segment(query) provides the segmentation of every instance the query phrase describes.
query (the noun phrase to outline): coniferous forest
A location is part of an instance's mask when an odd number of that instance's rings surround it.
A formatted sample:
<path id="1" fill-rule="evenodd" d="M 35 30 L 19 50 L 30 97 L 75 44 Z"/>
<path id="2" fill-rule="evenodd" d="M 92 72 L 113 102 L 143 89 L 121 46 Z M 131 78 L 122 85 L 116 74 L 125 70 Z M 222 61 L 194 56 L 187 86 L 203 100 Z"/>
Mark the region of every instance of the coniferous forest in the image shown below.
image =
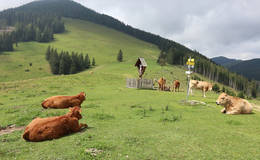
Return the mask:
<path id="1" fill-rule="evenodd" d="M 85 56 L 82 53 L 80 54 L 73 52 L 71 54 L 67 51 L 60 51 L 62 52 L 58 53 L 57 49 L 52 48 L 49 46 L 46 51 L 45 57 L 46 59 L 49 63 L 51 71 L 53 74 L 60 75 L 64 74 L 65 75 L 70 74 L 74 74 L 90 68 L 91 67 L 91 63 L 90 58 L 87 53 Z M 94 61 L 94 64 L 92 63 L 93 66 L 96 65 Z M 93 59 L 95 62 L 94 58 Z"/>
<path id="2" fill-rule="evenodd" d="M 0 29 L 4 30 L 6 27 L 10 27 L 10 26 L 14 27 L 14 30 L 6 32 L 0 33 L 0 52 L 3 51 L 12 51 L 13 49 L 13 44 L 17 44 L 19 42 L 33 41 L 44 42 L 48 42 L 53 40 L 53 34 L 56 33 L 61 33 L 65 31 L 65 27 L 63 22 L 61 19 L 61 17 L 54 14 L 44 13 L 39 13 L 35 11 L 25 10 L 20 9 L 16 10 L 12 9 L 10 9 L 0 13 L 0 20 L 1 24 Z"/>

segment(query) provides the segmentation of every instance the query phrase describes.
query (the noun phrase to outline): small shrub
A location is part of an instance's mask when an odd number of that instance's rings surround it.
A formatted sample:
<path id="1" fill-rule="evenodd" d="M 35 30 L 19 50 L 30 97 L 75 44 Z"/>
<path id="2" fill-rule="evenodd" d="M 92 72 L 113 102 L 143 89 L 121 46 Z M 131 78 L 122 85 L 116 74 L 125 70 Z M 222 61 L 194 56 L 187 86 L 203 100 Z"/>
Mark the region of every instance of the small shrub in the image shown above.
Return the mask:
<path id="1" fill-rule="evenodd" d="M 31 70 L 27 69 L 26 68 L 25 72 L 29 72 Z"/>
<path id="2" fill-rule="evenodd" d="M 181 120 L 182 119 L 182 115 L 178 115 L 172 114 L 170 115 L 166 115 L 160 118 L 162 119 L 159 119 L 163 122 L 176 122 Z"/>
<path id="3" fill-rule="evenodd" d="M 221 91 L 224 92 L 226 92 L 226 90 L 224 86 L 223 86 Z"/>
<path id="4" fill-rule="evenodd" d="M 228 89 L 226 89 L 226 93 L 231 96 L 236 96 L 236 94 L 232 91 Z"/>
<path id="5" fill-rule="evenodd" d="M 220 88 L 218 84 L 214 84 L 212 88 L 212 90 L 216 92 L 217 93 L 221 92 L 220 91 Z"/>
<path id="6" fill-rule="evenodd" d="M 150 105 L 149 110 L 150 111 L 155 111 Z"/>
<path id="7" fill-rule="evenodd" d="M 167 105 L 166 104 L 165 111 L 168 111 L 169 110 L 169 106 Z"/>
<path id="8" fill-rule="evenodd" d="M 239 92 L 238 97 L 243 98 L 244 100 L 245 96 L 244 94 L 241 90 L 241 92 Z"/>

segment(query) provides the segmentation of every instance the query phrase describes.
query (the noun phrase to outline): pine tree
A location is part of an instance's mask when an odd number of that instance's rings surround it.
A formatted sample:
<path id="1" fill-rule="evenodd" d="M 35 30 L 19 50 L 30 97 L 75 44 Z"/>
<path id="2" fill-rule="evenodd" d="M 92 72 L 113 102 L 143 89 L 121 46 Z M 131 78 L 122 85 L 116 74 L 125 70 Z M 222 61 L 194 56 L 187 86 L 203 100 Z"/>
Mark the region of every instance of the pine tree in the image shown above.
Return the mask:
<path id="1" fill-rule="evenodd" d="M 124 61 L 123 60 L 123 53 L 121 49 L 120 48 L 118 55 L 117 56 L 117 60 L 120 62 Z M 92 63 L 93 63 L 93 62 L 92 61 Z"/>
<path id="2" fill-rule="evenodd" d="M 64 70 L 64 74 L 70 74 L 71 64 L 72 64 L 71 55 L 70 57 L 69 52 L 66 52 L 64 55 L 65 64 L 64 68 L 65 68 Z"/>
<path id="3" fill-rule="evenodd" d="M 50 59 L 51 49 L 50 45 L 49 45 L 46 51 L 46 57 L 45 55 L 46 60 L 49 60 Z"/>
<path id="4" fill-rule="evenodd" d="M 74 74 L 77 73 L 77 69 L 75 61 L 72 59 L 72 61 L 70 69 L 70 74 Z"/>
<path id="5" fill-rule="evenodd" d="M 51 54 L 50 59 L 50 64 L 51 70 L 53 74 L 58 74 L 59 72 L 59 62 L 60 62 L 58 54 L 56 48 L 55 51 Z"/>
<path id="6" fill-rule="evenodd" d="M 88 54 L 86 54 L 85 57 L 84 61 L 86 69 L 90 68 L 90 63 L 91 65 L 90 60 Z"/>
<path id="7" fill-rule="evenodd" d="M 92 62 L 92 66 L 95 66 L 96 65 L 95 58 L 93 56 Z"/>
<path id="8" fill-rule="evenodd" d="M 79 71 L 82 71 L 86 68 L 83 54 L 82 53 L 78 56 L 80 69 Z"/>
<path id="9" fill-rule="evenodd" d="M 62 53 L 60 57 L 59 68 L 59 74 L 65 74 L 66 70 L 65 72 L 66 67 L 65 64 L 66 66 L 65 61 L 65 55 L 63 54 Z"/>

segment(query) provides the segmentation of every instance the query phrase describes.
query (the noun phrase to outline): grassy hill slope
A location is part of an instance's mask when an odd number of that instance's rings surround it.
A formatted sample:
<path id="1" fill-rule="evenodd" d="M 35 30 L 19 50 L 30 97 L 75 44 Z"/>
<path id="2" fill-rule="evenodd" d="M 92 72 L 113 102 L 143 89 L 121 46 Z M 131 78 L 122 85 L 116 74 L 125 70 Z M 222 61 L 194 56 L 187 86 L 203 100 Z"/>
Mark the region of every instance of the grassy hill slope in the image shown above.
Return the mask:
<path id="1" fill-rule="evenodd" d="M 206 102 L 207 105 L 188 106 L 180 102 L 185 99 L 185 92 L 173 93 L 154 90 L 147 90 L 129 89 L 125 87 L 125 77 L 137 77 L 137 69 L 133 66 L 138 56 L 144 57 L 149 65 L 144 78 L 157 78 L 164 76 L 170 81 L 178 78 L 181 82 L 181 90 L 185 91 L 186 79 L 183 68 L 175 66 L 160 67 L 155 63 L 159 52 L 156 46 L 150 44 L 102 26 L 79 20 L 65 19 L 67 33 L 55 35 L 55 42 L 43 44 L 32 42 L 19 44 L 15 52 L 10 52 L 0 55 L 0 72 L 5 74 L 0 76 L 0 126 L 6 126 L 13 123 L 19 126 L 27 125 L 34 118 L 61 115 L 67 113 L 68 109 L 56 110 L 51 109 L 45 110 L 39 105 L 45 98 L 55 95 L 73 95 L 85 90 L 87 97 L 82 106 L 83 116 L 81 123 L 87 123 L 91 128 L 56 140 L 35 143 L 25 142 L 21 137 L 22 131 L 17 131 L 13 133 L 0 136 L 0 159 L 7 159 L 130 159 L 260 159 L 259 146 L 260 114 L 229 116 L 220 113 L 221 107 L 215 105 L 217 95 L 211 92 L 207 94 L 207 98 L 202 98 L 201 91 L 195 91 L 195 95 L 190 98 Z M 61 49 L 86 53 L 95 58 L 98 66 L 90 70 L 73 75 L 63 76 L 54 76 L 50 74 L 48 65 L 44 58 L 44 53 L 48 45 Z M 95 157 L 84 151 L 89 148 L 96 148 L 104 151 Z M 120 63 L 115 60 L 120 48 L 124 54 L 124 62 Z M 29 72 L 24 72 L 30 62 L 34 63 Z M 4 57 L 8 62 L 2 61 Z"/>

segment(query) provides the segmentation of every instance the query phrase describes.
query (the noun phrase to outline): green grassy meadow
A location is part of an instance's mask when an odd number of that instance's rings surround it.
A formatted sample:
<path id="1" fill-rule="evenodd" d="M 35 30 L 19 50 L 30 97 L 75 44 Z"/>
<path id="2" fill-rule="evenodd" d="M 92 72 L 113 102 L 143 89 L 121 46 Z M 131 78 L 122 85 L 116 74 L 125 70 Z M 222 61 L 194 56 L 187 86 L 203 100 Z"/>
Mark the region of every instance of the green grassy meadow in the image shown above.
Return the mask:
<path id="1" fill-rule="evenodd" d="M 14 52 L 6 52 L 0 56 L 0 126 L 4 127 L 11 124 L 19 126 L 24 126 L 31 122 L 35 117 L 45 117 L 62 115 L 68 112 L 68 109 L 57 110 L 53 109 L 43 110 L 40 104 L 45 98 L 55 95 L 75 95 L 84 90 L 87 96 L 82 106 L 82 117 L 81 123 L 87 123 L 89 128 L 77 133 L 54 140 L 35 143 L 27 142 L 21 138 L 23 131 L 18 131 L 0 136 L 0 159 L 37 159 L 49 160 L 57 159 L 61 160 L 70 159 L 137 159 L 156 159 L 222 159 L 260 159 L 260 113 L 255 111 L 254 114 L 233 116 L 220 114 L 222 107 L 215 104 L 218 95 L 212 92 L 207 93 L 207 98 L 203 98 L 201 91 L 196 91 L 190 99 L 202 101 L 207 105 L 198 105 L 192 106 L 182 103 L 186 96 L 186 78 L 183 66 L 166 66 L 162 67 L 156 64 L 156 60 L 160 51 L 157 47 L 111 29 L 85 21 L 65 19 L 67 33 L 55 34 L 55 41 L 48 43 L 27 42 L 21 43 L 16 47 Z M 48 63 L 45 59 L 45 53 L 48 44 L 60 50 L 76 51 L 84 54 L 88 53 L 91 58 L 95 57 L 97 66 L 89 70 L 74 75 L 58 76 L 51 75 Z M 162 92 L 155 90 L 126 89 L 126 77 L 137 78 L 137 70 L 134 66 L 136 59 L 143 56 L 148 64 L 144 78 L 155 78 L 166 77 L 168 85 L 175 79 L 179 79 L 181 83 L 181 92 L 176 93 L 170 92 Z M 96 148 L 103 151 L 95 157 L 84 151 L 90 148 Z M 124 61 L 120 63 L 115 60 L 119 49 L 123 51 Z M 260 104 L 256 99 L 254 103 Z M 24 72 L 27 68 L 30 72 Z M 33 64 L 30 68 L 29 63 Z"/>

